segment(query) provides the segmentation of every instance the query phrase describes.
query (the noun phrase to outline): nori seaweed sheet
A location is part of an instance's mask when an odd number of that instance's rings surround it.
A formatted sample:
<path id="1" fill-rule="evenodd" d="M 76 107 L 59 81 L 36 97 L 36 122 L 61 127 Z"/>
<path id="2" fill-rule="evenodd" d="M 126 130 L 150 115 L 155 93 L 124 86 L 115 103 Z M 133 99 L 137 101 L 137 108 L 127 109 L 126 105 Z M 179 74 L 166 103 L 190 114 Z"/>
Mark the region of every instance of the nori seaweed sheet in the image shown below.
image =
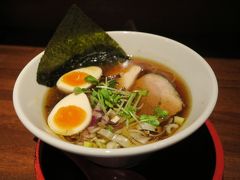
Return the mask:
<path id="1" fill-rule="evenodd" d="M 112 39 L 102 28 L 97 25 L 80 10 L 80 8 L 75 5 L 73 5 L 68 12 L 58 27 L 56 31 L 51 39 L 48 44 L 44 54 L 39 64 L 37 72 L 37 82 L 40 84 L 45 85 L 50 87 L 55 85 L 60 76 L 69 71 L 78 68 L 92 65 L 96 65 L 113 64 L 117 62 L 122 62 L 129 58 L 126 54 L 123 49 L 119 46 L 117 42 Z"/>

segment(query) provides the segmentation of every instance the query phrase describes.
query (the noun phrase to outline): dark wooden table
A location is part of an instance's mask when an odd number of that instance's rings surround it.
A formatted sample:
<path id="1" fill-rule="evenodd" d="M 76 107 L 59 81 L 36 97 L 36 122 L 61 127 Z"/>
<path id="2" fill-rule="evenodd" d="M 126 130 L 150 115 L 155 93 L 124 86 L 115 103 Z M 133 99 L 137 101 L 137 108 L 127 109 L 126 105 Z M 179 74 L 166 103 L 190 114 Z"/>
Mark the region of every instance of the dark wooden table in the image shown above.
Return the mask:
<path id="1" fill-rule="evenodd" d="M 22 69 L 32 58 L 43 50 L 43 48 L 16 46 L 10 46 L 0 45 L 0 179 L 35 179 L 34 170 L 34 163 L 35 143 L 33 139 L 33 135 L 23 127 L 15 113 L 12 101 L 12 93 L 15 80 Z M 225 162 L 224 179 L 240 179 L 240 59 L 234 59 L 212 58 L 206 58 L 206 59 L 216 73 L 219 85 L 219 95 L 217 104 L 214 111 L 210 117 L 221 139 L 223 145 L 225 157 L 224 158 Z"/>

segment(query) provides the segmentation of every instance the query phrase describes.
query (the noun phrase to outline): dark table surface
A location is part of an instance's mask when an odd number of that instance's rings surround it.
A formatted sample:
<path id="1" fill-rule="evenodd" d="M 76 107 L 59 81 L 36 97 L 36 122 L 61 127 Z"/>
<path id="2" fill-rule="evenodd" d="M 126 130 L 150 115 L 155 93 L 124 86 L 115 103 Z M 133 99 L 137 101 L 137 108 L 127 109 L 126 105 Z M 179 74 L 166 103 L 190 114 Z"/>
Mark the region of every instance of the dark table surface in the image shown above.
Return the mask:
<path id="1" fill-rule="evenodd" d="M 34 170 L 34 159 L 35 147 L 34 136 L 23 127 L 18 118 L 14 110 L 12 100 L 12 93 L 15 80 L 22 69 L 31 59 L 43 50 L 43 48 L 33 47 L 0 45 L 0 125 L 0 145 L 0 179 L 35 179 Z M 219 95 L 217 104 L 210 118 L 216 129 L 217 130 L 223 145 L 225 165 L 224 174 L 224 179 L 240 179 L 240 109 L 240 59 L 234 59 L 210 57 L 204 57 L 213 69 L 217 77 L 219 85 Z"/>

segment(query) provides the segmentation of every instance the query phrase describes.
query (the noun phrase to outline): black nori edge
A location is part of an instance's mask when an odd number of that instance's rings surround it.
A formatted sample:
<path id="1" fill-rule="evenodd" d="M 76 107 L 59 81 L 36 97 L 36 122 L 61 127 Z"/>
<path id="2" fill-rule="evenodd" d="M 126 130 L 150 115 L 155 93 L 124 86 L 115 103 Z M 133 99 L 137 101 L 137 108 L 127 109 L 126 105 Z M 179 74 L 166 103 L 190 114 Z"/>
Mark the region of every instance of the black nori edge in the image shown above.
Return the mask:
<path id="1" fill-rule="evenodd" d="M 71 70 L 82 67 L 92 65 L 96 65 L 113 64 L 117 62 L 123 62 L 128 58 L 126 54 L 123 49 L 119 46 L 117 42 L 112 39 L 102 28 L 97 25 L 80 10 L 81 9 L 74 4 L 69 10 L 67 14 L 61 22 L 53 36 L 49 42 L 42 58 L 39 64 L 37 74 L 37 82 L 44 85 L 49 86 L 54 86 L 59 77 L 63 74 Z"/>

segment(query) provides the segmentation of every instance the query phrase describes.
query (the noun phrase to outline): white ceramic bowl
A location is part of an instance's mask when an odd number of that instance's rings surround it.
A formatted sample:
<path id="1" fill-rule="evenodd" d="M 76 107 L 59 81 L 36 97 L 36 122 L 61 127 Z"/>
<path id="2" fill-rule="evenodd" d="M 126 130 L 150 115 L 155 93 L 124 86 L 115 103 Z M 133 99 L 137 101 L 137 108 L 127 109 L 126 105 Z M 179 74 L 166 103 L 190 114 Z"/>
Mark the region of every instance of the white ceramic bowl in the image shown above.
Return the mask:
<path id="1" fill-rule="evenodd" d="M 43 98 L 47 89 L 47 87 L 40 85 L 36 82 L 36 74 L 39 61 L 43 54 L 43 52 L 38 55 L 29 62 L 21 72 L 18 77 L 15 84 L 13 94 L 13 101 L 16 112 L 19 118 L 23 124 L 30 132 L 43 141 L 55 147 L 65 151 L 85 156 L 100 164 L 107 166 L 122 166 L 131 164 L 140 159 L 139 157 L 145 155 L 149 155 L 151 152 L 160 150 L 174 144 L 190 135 L 202 125 L 212 112 L 216 102 L 218 93 L 218 87 L 216 78 L 213 71 L 204 59 L 198 54 L 191 49 L 182 44 L 167 38 L 151 34 L 136 32 L 114 31 L 116 32 L 109 32 L 109 35 L 118 42 L 123 49 L 130 55 L 138 56 L 160 62 L 166 65 L 178 73 L 186 82 L 190 90 L 192 97 L 192 108 L 187 120 L 183 127 L 171 137 L 155 143 L 142 146 L 119 149 L 100 149 L 83 147 L 66 142 L 60 139 L 49 130 L 43 115 Z"/>

